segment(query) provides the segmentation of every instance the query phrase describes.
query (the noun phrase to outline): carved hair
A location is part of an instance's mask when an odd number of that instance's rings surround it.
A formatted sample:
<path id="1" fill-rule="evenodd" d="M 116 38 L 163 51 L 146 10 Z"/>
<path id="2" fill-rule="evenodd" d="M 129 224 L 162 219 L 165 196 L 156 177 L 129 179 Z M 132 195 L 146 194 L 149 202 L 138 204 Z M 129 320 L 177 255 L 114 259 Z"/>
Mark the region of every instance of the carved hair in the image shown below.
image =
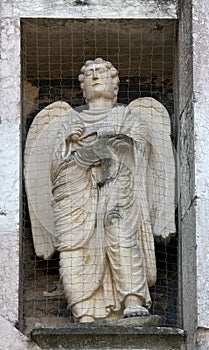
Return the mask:
<path id="1" fill-rule="evenodd" d="M 114 91 L 114 104 L 117 100 L 118 90 L 119 81 L 118 72 L 111 62 L 103 60 L 102 58 L 97 58 L 94 60 L 87 60 L 84 65 L 81 69 L 80 71 L 81 73 L 78 77 L 78 78 L 80 82 L 80 86 L 83 91 L 83 95 L 85 99 L 84 81 L 85 77 L 85 73 L 87 69 L 87 67 L 93 64 L 103 64 L 105 68 L 109 70 L 113 81 Z"/>

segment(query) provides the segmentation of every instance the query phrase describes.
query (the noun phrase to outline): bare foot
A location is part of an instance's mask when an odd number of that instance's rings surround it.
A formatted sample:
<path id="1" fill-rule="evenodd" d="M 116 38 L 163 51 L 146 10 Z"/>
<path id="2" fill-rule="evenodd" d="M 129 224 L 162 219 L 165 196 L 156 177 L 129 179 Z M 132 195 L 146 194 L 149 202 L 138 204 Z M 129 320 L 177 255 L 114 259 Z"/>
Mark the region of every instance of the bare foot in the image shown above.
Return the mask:
<path id="1" fill-rule="evenodd" d="M 96 320 L 91 316 L 83 316 L 79 319 L 79 323 L 93 322 Z"/>
<path id="2" fill-rule="evenodd" d="M 124 318 L 131 317 L 132 317 L 149 316 L 150 314 L 148 310 L 144 307 L 140 305 L 136 304 L 130 304 L 129 306 L 128 304 L 124 310 L 123 315 Z"/>

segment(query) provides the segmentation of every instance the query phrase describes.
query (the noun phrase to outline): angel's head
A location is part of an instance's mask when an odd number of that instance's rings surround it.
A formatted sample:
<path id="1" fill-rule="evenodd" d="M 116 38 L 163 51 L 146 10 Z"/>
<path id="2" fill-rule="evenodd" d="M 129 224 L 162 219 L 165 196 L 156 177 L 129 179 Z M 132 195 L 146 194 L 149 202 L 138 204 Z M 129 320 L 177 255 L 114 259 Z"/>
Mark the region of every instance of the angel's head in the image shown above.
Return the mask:
<path id="1" fill-rule="evenodd" d="M 94 60 L 90 60 L 86 61 L 84 65 L 81 69 L 81 73 L 78 78 L 80 82 L 81 89 L 83 90 L 83 95 L 87 103 L 96 99 L 112 100 L 114 104 L 117 100 L 119 79 L 117 71 L 111 62 L 103 60 L 102 58 L 97 58 Z"/>

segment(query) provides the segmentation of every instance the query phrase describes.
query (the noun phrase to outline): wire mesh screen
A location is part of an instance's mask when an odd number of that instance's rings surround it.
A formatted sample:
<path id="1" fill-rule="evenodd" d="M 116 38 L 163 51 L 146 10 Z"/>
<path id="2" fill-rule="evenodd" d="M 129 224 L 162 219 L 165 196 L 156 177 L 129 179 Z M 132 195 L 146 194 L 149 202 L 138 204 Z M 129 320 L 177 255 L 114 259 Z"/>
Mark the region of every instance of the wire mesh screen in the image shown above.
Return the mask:
<path id="1" fill-rule="evenodd" d="M 130 171 L 130 167 L 113 164 L 104 159 L 103 166 L 107 177 L 101 181 L 101 169 L 94 167 L 94 171 L 100 171 L 99 175 L 92 172 L 87 181 L 100 178 L 96 185 L 86 185 L 85 168 L 88 156 L 80 151 L 76 153 L 82 171 L 63 175 L 69 182 L 74 178 L 74 182 L 66 189 L 56 192 L 59 186 L 50 178 L 52 201 L 56 201 L 61 192 L 68 203 L 73 201 L 74 191 L 79 191 L 79 202 L 91 199 L 91 212 L 95 213 L 94 207 L 99 205 L 101 210 L 97 210 L 97 217 L 84 217 L 84 212 L 80 213 L 82 220 L 79 230 L 74 232 L 72 221 L 73 211 L 64 207 L 65 225 L 69 226 L 67 235 L 71 241 L 61 238 L 59 242 L 50 242 L 56 247 L 47 261 L 35 253 L 30 219 L 32 215 L 47 216 L 49 208 L 46 197 L 40 195 L 43 189 L 40 184 L 44 173 L 44 148 L 39 131 L 46 127 L 45 138 L 50 145 L 51 135 L 56 130 L 56 136 L 52 141 L 65 139 L 65 148 L 68 136 L 63 130 L 70 129 L 73 124 L 64 117 L 54 123 L 54 128 L 50 131 L 51 119 L 49 110 L 32 124 L 36 115 L 50 104 L 57 101 L 64 101 L 72 107 L 74 112 L 65 105 L 66 109 L 65 115 L 71 115 L 72 121 L 76 114 L 85 115 L 85 108 L 92 115 L 86 103 L 78 78 L 81 68 L 86 61 L 101 57 L 112 64 L 117 69 L 120 80 L 116 110 L 127 112 L 126 106 L 138 98 L 153 98 L 165 106 L 170 116 L 172 142 L 175 148 L 177 127 L 174 114 L 175 38 L 175 20 L 82 20 L 22 19 L 22 67 L 23 109 L 22 130 L 24 151 L 26 139 L 29 129 L 34 131 L 31 135 L 29 148 L 39 147 L 39 151 L 30 157 L 30 164 L 40 182 L 31 184 L 30 190 L 33 198 L 32 202 L 37 201 L 37 205 L 29 216 L 28 204 L 29 200 L 23 188 L 22 239 L 22 259 L 21 314 L 20 319 L 21 327 L 26 334 L 37 325 L 52 326 L 65 325 L 69 322 L 75 322 L 75 314 L 80 317 L 86 313 L 80 309 L 99 309 L 95 301 L 89 306 L 89 296 L 85 298 L 78 295 L 88 285 L 97 284 L 94 292 L 87 290 L 87 294 L 97 294 L 99 284 L 107 274 L 106 267 L 102 270 L 101 266 L 108 266 L 110 278 L 114 280 L 115 285 L 111 294 L 119 294 L 117 305 L 105 307 L 106 316 L 112 307 L 114 318 L 121 317 L 121 308 L 125 309 L 125 303 L 120 278 L 124 280 L 124 275 L 118 274 L 115 264 L 120 267 L 121 262 L 116 262 L 119 253 L 113 256 L 112 246 L 114 238 L 107 243 L 107 237 L 109 231 L 105 229 L 104 216 L 107 212 L 117 221 L 119 216 L 127 218 L 124 231 L 129 231 L 137 217 L 144 210 L 145 204 L 140 208 L 133 205 L 133 197 L 139 197 L 135 193 L 143 193 L 138 172 Z M 176 232 L 170 239 L 156 239 L 155 246 L 157 277 L 156 283 L 150 283 L 150 297 L 146 286 L 142 292 L 143 306 L 149 308 L 150 314 L 162 316 L 164 326 L 177 326 L 178 302 L 178 240 Z M 112 128 L 135 129 L 135 122 L 139 124 L 136 109 L 142 107 L 133 105 L 132 122 L 121 121 L 119 116 L 104 127 L 108 136 L 100 138 L 99 146 L 102 150 L 112 142 Z M 130 276 L 134 267 L 134 253 L 130 251 L 118 260 L 132 259 L 126 271 Z M 100 239 L 106 240 L 104 244 L 95 239 L 93 249 L 91 240 L 91 224 L 100 234 Z M 109 186 L 109 192 L 114 199 L 112 209 L 108 212 L 105 187 Z M 124 199 L 118 197 L 126 187 L 130 190 L 124 197 L 130 197 L 126 209 L 121 203 Z M 85 276 L 75 289 L 77 277 L 83 275 L 77 266 L 82 266 Z M 139 298 L 138 285 L 127 293 Z M 63 271 L 66 261 L 70 270 L 65 283 L 65 271 Z M 105 199 L 106 210 L 99 203 L 98 196 Z M 105 318 L 104 313 L 93 310 L 100 320 Z M 52 214 L 51 221 L 61 221 L 59 215 Z M 60 160 L 60 153 L 51 146 L 54 150 L 56 162 Z M 97 255 L 94 268 L 87 262 Z M 72 237 L 75 232 L 76 244 L 71 250 Z M 32 230 L 42 232 L 36 221 Z M 121 233 L 123 229 L 116 227 L 112 231 Z M 66 291 L 67 287 L 63 287 L 63 283 L 69 284 L 70 292 Z M 43 214 L 36 214 L 39 205 Z M 88 245 L 88 257 L 83 253 Z M 59 141 L 57 146 L 60 150 L 63 141 Z M 40 237 L 34 245 L 42 244 Z M 127 143 L 133 148 L 131 137 Z M 56 213 L 61 209 L 55 205 L 54 209 Z M 63 108 L 59 104 L 57 114 Z M 132 186 L 138 181 L 138 189 Z M 145 264 L 143 260 L 135 265 Z M 77 243 L 82 236 L 80 247 Z M 123 175 L 110 175 L 115 172 Z M 159 133 L 157 143 L 161 142 Z M 76 258 L 71 257 L 76 251 Z M 52 163 L 55 161 L 50 153 Z M 150 263 L 152 271 L 155 266 Z M 139 269 L 132 273 L 137 275 Z M 66 166 L 64 172 L 71 167 Z M 86 247 L 82 242 L 86 240 Z M 149 255 L 148 260 L 154 258 Z M 98 297 L 100 306 L 102 301 Z M 143 200 L 140 196 L 139 203 Z"/>

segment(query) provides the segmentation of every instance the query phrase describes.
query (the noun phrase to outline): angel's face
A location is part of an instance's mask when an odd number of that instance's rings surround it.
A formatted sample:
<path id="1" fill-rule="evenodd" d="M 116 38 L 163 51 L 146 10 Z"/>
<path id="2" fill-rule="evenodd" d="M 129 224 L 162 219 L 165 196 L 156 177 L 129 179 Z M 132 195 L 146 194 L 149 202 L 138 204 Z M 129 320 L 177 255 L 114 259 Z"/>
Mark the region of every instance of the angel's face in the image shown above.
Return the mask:
<path id="1" fill-rule="evenodd" d="M 100 63 L 102 64 L 93 64 L 88 66 L 85 72 L 84 77 L 84 85 L 85 97 L 88 102 L 91 102 L 98 99 L 111 100 L 115 99 L 114 98 L 114 86 L 110 70 L 106 68 L 105 64 Z"/>

